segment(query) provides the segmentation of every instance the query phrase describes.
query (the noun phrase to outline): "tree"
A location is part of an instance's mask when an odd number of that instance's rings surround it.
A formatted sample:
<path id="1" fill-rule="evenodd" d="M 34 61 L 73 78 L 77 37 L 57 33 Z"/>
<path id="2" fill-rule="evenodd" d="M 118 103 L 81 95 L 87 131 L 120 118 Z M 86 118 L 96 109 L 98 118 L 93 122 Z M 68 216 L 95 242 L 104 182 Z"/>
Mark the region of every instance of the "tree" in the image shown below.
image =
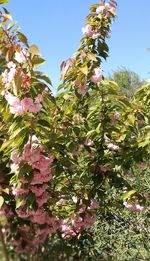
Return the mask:
<path id="1" fill-rule="evenodd" d="M 74 56 L 61 63 L 61 72 L 62 83 L 58 88 L 61 92 L 54 98 L 49 90 L 51 82 L 47 76 L 37 70 L 38 66 L 45 61 L 40 55 L 39 48 L 35 45 L 30 45 L 26 36 L 19 32 L 15 26 L 10 21 L 10 14 L 6 9 L 2 9 L 1 18 L 1 28 L 0 32 L 2 57 L 0 106 L 1 122 L 1 159 L 0 163 L 1 175 L 1 194 L 0 198 L 1 212 L 1 233 L 7 240 L 7 247 L 12 256 L 18 253 L 20 258 L 28 260 L 41 256 L 43 249 L 46 253 L 46 240 L 53 239 L 57 233 L 62 239 L 73 241 L 78 246 L 79 239 L 84 236 L 85 230 L 89 229 L 96 221 L 96 213 L 99 208 L 100 213 L 112 212 L 112 202 L 116 208 L 124 206 L 132 211 L 148 211 L 149 199 L 145 195 L 145 191 L 136 186 L 130 181 L 129 176 L 133 175 L 138 164 L 142 166 L 147 163 L 149 156 L 149 84 L 142 86 L 132 100 L 120 95 L 120 88 L 114 81 L 104 80 L 101 69 L 102 59 L 106 59 L 109 49 L 106 43 L 106 39 L 110 31 L 110 26 L 115 16 L 116 6 L 114 0 L 108 3 L 103 3 L 92 6 L 83 29 L 83 37 L 81 41 L 81 45 Z"/>
<path id="2" fill-rule="evenodd" d="M 116 82 L 120 87 L 122 91 L 122 94 L 126 95 L 128 97 L 133 97 L 134 94 L 137 89 L 142 83 L 142 82 L 139 77 L 137 73 L 134 72 L 123 67 L 124 68 L 119 69 L 113 73 L 110 77 L 110 79 Z"/>

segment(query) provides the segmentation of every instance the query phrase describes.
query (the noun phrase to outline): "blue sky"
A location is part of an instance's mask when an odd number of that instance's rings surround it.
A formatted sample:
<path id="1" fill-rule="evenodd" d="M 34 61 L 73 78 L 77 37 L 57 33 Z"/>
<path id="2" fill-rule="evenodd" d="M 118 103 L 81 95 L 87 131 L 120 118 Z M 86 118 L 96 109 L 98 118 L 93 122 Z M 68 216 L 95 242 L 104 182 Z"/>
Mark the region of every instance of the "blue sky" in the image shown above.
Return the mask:
<path id="1" fill-rule="evenodd" d="M 7 7 L 12 13 L 14 20 L 16 20 L 21 28 L 21 31 L 26 34 L 31 44 L 36 43 L 39 47 L 43 57 L 47 60 L 46 64 L 42 66 L 41 70 L 49 75 L 53 83 L 54 89 L 59 85 L 59 68 L 61 61 L 66 59 L 72 55 L 76 50 L 78 48 L 80 39 L 82 35 L 81 29 L 84 25 L 85 17 L 88 14 L 89 6 L 99 2 L 99 0 L 17 0 L 10 0 L 10 3 Z M 150 29 L 149 22 L 150 0 L 118 0 L 118 16 L 112 27 L 112 33 L 111 37 L 108 41 L 110 49 L 110 56 L 107 61 L 103 65 L 104 75 L 110 73 L 120 67 L 124 66 L 138 73 L 142 79 L 150 78 L 149 71 L 150 73 L 150 54 L 147 50 L 150 46 Z"/>

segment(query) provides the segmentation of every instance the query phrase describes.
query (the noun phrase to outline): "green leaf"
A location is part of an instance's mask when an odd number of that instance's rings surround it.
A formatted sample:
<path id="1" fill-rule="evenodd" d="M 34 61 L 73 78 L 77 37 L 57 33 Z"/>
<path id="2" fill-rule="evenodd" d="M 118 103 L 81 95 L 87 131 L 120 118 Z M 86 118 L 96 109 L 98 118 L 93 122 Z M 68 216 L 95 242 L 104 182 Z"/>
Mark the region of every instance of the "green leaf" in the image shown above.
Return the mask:
<path id="1" fill-rule="evenodd" d="M 26 36 L 20 32 L 19 31 L 17 35 L 19 40 L 27 46 L 28 46 L 28 40 Z"/>
<path id="2" fill-rule="evenodd" d="M 20 197 L 16 202 L 16 209 L 20 207 L 23 203 L 24 199 L 20 199 Z"/>
<path id="3" fill-rule="evenodd" d="M 32 45 L 29 47 L 28 52 L 34 55 L 40 55 L 40 51 L 38 47 L 39 46 L 32 44 L 34 45 Z"/>
<path id="4" fill-rule="evenodd" d="M 136 119 L 134 115 L 133 114 L 129 114 L 131 115 L 128 115 L 128 120 L 131 125 L 134 125 Z"/>
<path id="5" fill-rule="evenodd" d="M 47 75 L 42 73 L 38 71 L 35 72 L 37 78 L 43 80 L 47 83 L 51 85 L 52 85 L 52 83 L 50 79 Z"/>
<path id="6" fill-rule="evenodd" d="M 81 67 L 79 67 L 79 70 L 84 74 L 87 76 L 88 74 L 88 68 L 86 64 L 85 66 Z"/>
<path id="7" fill-rule="evenodd" d="M 123 200 L 129 199 L 130 197 L 136 193 L 136 190 L 133 190 L 129 191 L 123 194 L 122 199 L 123 197 Z"/>
<path id="8" fill-rule="evenodd" d="M 0 198 L 0 209 L 4 203 L 4 199 L 1 195 Z"/>
<path id="9" fill-rule="evenodd" d="M 4 141 L 4 142 L 1 147 L 0 150 L 0 152 L 4 150 L 12 144 L 12 140 L 10 139 L 11 140 Z"/>
<path id="10" fill-rule="evenodd" d="M 91 53 L 88 53 L 87 55 L 90 60 L 97 61 L 95 54 Z"/>
<path id="11" fill-rule="evenodd" d="M 44 59 L 40 57 L 33 57 L 32 61 L 33 67 L 36 67 L 42 65 L 44 62 L 45 64 L 45 59 Z"/>
<path id="12" fill-rule="evenodd" d="M 10 2 L 7 0 L 0 0 L 0 4 L 8 4 Z"/>

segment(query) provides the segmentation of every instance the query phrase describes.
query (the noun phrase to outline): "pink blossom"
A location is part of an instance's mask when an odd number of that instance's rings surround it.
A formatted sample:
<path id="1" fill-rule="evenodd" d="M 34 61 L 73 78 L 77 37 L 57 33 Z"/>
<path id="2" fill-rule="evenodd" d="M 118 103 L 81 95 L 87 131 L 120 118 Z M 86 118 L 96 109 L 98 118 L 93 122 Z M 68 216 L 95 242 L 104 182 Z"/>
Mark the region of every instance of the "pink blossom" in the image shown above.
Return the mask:
<path id="1" fill-rule="evenodd" d="M 39 103 L 35 103 L 29 108 L 29 112 L 36 113 L 40 111 L 42 107 L 43 106 Z"/>
<path id="2" fill-rule="evenodd" d="M 20 194 L 21 195 L 25 193 L 28 193 L 29 189 L 28 191 L 28 188 L 20 188 L 16 187 L 15 189 L 13 186 L 12 190 L 12 194 L 16 196 L 17 198 Z"/>
<path id="3" fill-rule="evenodd" d="M 100 165 L 100 170 L 105 173 L 105 172 L 109 171 L 108 170 L 107 166 L 103 165 Z"/>
<path id="4" fill-rule="evenodd" d="M 22 80 L 22 84 L 24 88 L 29 88 L 31 83 L 31 78 L 26 74 L 22 72 L 21 76 Z"/>
<path id="5" fill-rule="evenodd" d="M 7 95 L 6 93 L 5 98 L 9 104 L 9 105 L 13 106 L 14 105 L 18 102 L 20 102 L 19 97 L 18 99 L 15 95 L 14 97 L 10 92 L 7 92 Z"/>
<path id="6" fill-rule="evenodd" d="M 115 145 L 111 143 L 110 142 L 107 146 L 109 150 L 110 149 L 112 151 L 119 151 L 120 150 L 119 146 Z"/>
<path id="7" fill-rule="evenodd" d="M 42 173 L 43 172 L 47 171 L 47 170 L 49 166 L 52 161 L 51 158 L 47 157 L 45 157 L 41 155 L 40 160 L 32 164 L 33 168 L 39 169 Z"/>
<path id="8" fill-rule="evenodd" d="M 79 216 L 74 215 L 71 219 L 71 222 L 74 227 L 76 231 L 81 229 L 83 226 L 83 218 Z"/>
<path id="9" fill-rule="evenodd" d="M 24 111 L 30 111 L 30 107 L 34 106 L 33 105 L 33 100 L 30 98 L 25 97 L 22 101 L 21 99 L 21 104 L 24 109 Z"/>
<path id="10" fill-rule="evenodd" d="M 93 35 L 93 31 L 91 26 L 88 24 L 86 26 L 82 28 L 82 30 L 83 34 L 87 37 L 89 37 Z"/>
<path id="11" fill-rule="evenodd" d="M 96 200 L 92 200 L 90 206 L 87 208 L 90 210 L 98 209 L 100 207 L 98 202 Z"/>
<path id="12" fill-rule="evenodd" d="M 28 180 L 24 177 L 23 177 L 20 179 L 23 184 L 27 184 L 28 182 Z"/>
<path id="13" fill-rule="evenodd" d="M 91 81 L 94 83 L 99 83 L 102 79 L 102 71 L 100 67 L 98 67 L 94 69 L 94 74 L 91 78 Z"/>
<path id="14" fill-rule="evenodd" d="M 89 228 L 95 223 L 96 219 L 96 215 L 94 215 L 86 214 L 84 218 L 84 226 L 85 228 Z"/>
<path id="15" fill-rule="evenodd" d="M 16 209 L 16 213 L 17 213 L 19 217 L 24 219 L 25 217 L 25 219 L 29 217 L 31 215 L 25 211 L 23 207 L 18 207 L 20 208 Z"/>
<path id="16" fill-rule="evenodd" d="M 42 184 L 44 185 L 36 186 L 29 186 L 29 188 L 36 196 L 37 197 L 43 196 L 41 195 L 44 193 L 48 186 L 47 184 Z"/>
<path id="17" fill-rule="evenodd" d="M 86 139 L 84 145 L 85 143 L 85 145 L 90 147 L 94 145 L 94 142 L 90 139 Z"/>
<path id="18" fill-rule="evenodd" d="M 146 206 L 142 206 L 138 204 L 135 204 L 129 203 L 125 201 L 124 200 L 123 204 L 126 208 L 132 211 L 137 212 L 141 212 L 147 209 L 147 207 Z"/>
<path id="19" fill-rule="evenodd" d="M 43 206 L 43 204 L 44 204 L 48 201 L 50 197 L 48 193 L 48 192 L 45 191 L 42 196 L 36 198 L 36 200 L 38 204 L 39 207 Z"/>
<path id="20" fill-rule="evenodd" d="M 14 78 L 16 71 L 16 66 L 13 62 L 9 62 L 7 65 L 8 69 L 5 70 L 2 74 L 2 82 L 6 87 L 10 87 L 9 86 L 12 82 Z"/>
<path id="21" fill-rule="evenodd" d="M 46 223 L 46 218 L 47 216 L 43 209 L 40 209 L 40 208 L 36 211 L 35 212 L 32 217 L 32 221 L 33 223 L 44 224 Z"/>
<path id="22" fill-rule="evenodd" d="M 62 237 L 71 236 L 76 236 L 76 234 L 74 230 L 73 230 L 71 226 L 64 222 L 61 226 Z"/>
<path id="23" fill-rule="evenodd" d="M 57 207 L 58 206 L 62 206 L 65 205 L 66 201 L 66 199 L 61 198 L 60 200 L 56 202 Z"/>
<path id="24" fill-rule="evenodd" d="M 41 103 L 43 100 L 43 94 L 38 94 L 38 95 L 35 99 L 35 103 Z"/>
<path id="25" fill-rule="evenodd" d="M 120 112 L 116 112 L 112 117 L 111 115 L 111 123 L 114 124 L 116 123 L 121 114 Z"/>
<path id="26" fill-rule="evenodd" d="M 32 164 L 36 162 L 41 160 L 41 153 L 39 149 L 35 149 L 37 150 L 32 150 L 30 151 L 30 155 L 29 160 L 31 163 Z"/>
<path id="27" fill-rule="evenodd" d="M 11 154 L 10 159 L 14 162 L 12 163 L 19 164 L 20 163 L 20 159 L 18 153 L 15 151 L 14 150 Z"/>
<path id="28" fill-rule="evenodd" d="M 26 144 L 24 147 L 24 151 L 22 156 L 22 160 L 27 161 L 27 162 L 30 161 L 30 157 L 31 153 L 30 144 Z"/>
<path id="29" fill-rule="evenodd" d="M 34 185 L 46 183 L 50 181 L 52 177 L 49 173 L 48 171 L 48 174 L 44 175 L 40 172 L 34 172 L 33 178 L 31 182 L 31 185 Z"/>
<path id="30" fill-rule="evenodd" d="M 137 166 L 141 169 L 143 169 L 147 167 L 147 164 L 145 162 L 139 161 L 141 162 L 138 162 Z"/>

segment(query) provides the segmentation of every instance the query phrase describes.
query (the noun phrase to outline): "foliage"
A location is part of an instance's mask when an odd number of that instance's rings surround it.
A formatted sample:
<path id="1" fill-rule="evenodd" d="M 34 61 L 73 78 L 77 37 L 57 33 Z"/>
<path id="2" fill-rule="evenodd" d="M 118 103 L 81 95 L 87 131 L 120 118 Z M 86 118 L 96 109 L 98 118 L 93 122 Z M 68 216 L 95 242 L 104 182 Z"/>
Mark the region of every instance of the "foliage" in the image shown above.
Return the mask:
<path id="1" fill-rule="evenodd" d="M 128 97 L 132 97 L 137 89 L 141 84 L 142 86 L 142 82 L 139 77 L 137 73 L 134 72 L 123 67 L 114 72 L 113 73 L 109 78 L 114 81 L 120 86 L 122 94 L 127 96 Z"/>
<path id="2" fill-rule="evenodd" d="M 87 239 L 88 233 L 95 233 L 94 228 L 89 232 L 97 217 L 100 221 L 105 222 L 106 228 L 99 226 L 98 220 L 95 225 L 102 234 L 106 232 L 109 224 L 110 230 L 117 229 L 117 225 L 113 223 L 111 216 L 120 216 L 120 210 L 128 209 L 134 212 L 147 213 L 149 209 L 149 189 L 147 184 L 141 188 L 138 182 L 138 170 L 148 167 L 150 149 L 149 144 L 150 137 L 149 132 L 150 117 L 149 106 L 150 84 L 143 84 L 131 100 L 122 94 L 120 86 L 116 82 L 104 79 L 101 68 L 102 60 L 108 56 L 109 49 L 106 43 L 106 39 L 109 35 L 111 24 L 115 16 L 116 6 L 115 0 L 108 3 L 103 3 L 92 6 L 86 20 L 86 26 L 82 29 L 84 36 L 81 40 L 81 45 L 74 56 L 61 63 L 61 74 L 62 84 L 58 87 L 59 93 L 54 98 L 50 90 L 51 80 L 36 68 L 46 60 L 41 58 L 39 49 L 35 44 L 30 45 L 26 36 L 19 32 L 10 15 L 6 9 L 2 9 L 0 30 L 1 46 L 0 106 L 1 128 L 0 136 L 1 148 L 0 174 L 1 180 L 1 196 L 0 200 L 1 208 L 1 227 L 8 244 L 8 250 L 11 257 L 15 259 L 18 252 L 21 260 L 37 259 L 49 253 L 49 239 L 57 244 L 58 238 L 68 249 L 68 242 L 73 249 L 73 259 L 79 260 L 78 252 L 83 256 L 82 249 Z M 97 244 L 101 239 L 95 235 L 95 248 L 89 252 L 89 258 L 111 258 L 111 252 L 102 254 L 104 246 L 97 252 Z M 68 258 L 61 253 L 57 258 Z M 123 226 L 126 227 L 126 217 L 124 217 Z M 110 249 L 107 242 L 107 252 Z"/>

